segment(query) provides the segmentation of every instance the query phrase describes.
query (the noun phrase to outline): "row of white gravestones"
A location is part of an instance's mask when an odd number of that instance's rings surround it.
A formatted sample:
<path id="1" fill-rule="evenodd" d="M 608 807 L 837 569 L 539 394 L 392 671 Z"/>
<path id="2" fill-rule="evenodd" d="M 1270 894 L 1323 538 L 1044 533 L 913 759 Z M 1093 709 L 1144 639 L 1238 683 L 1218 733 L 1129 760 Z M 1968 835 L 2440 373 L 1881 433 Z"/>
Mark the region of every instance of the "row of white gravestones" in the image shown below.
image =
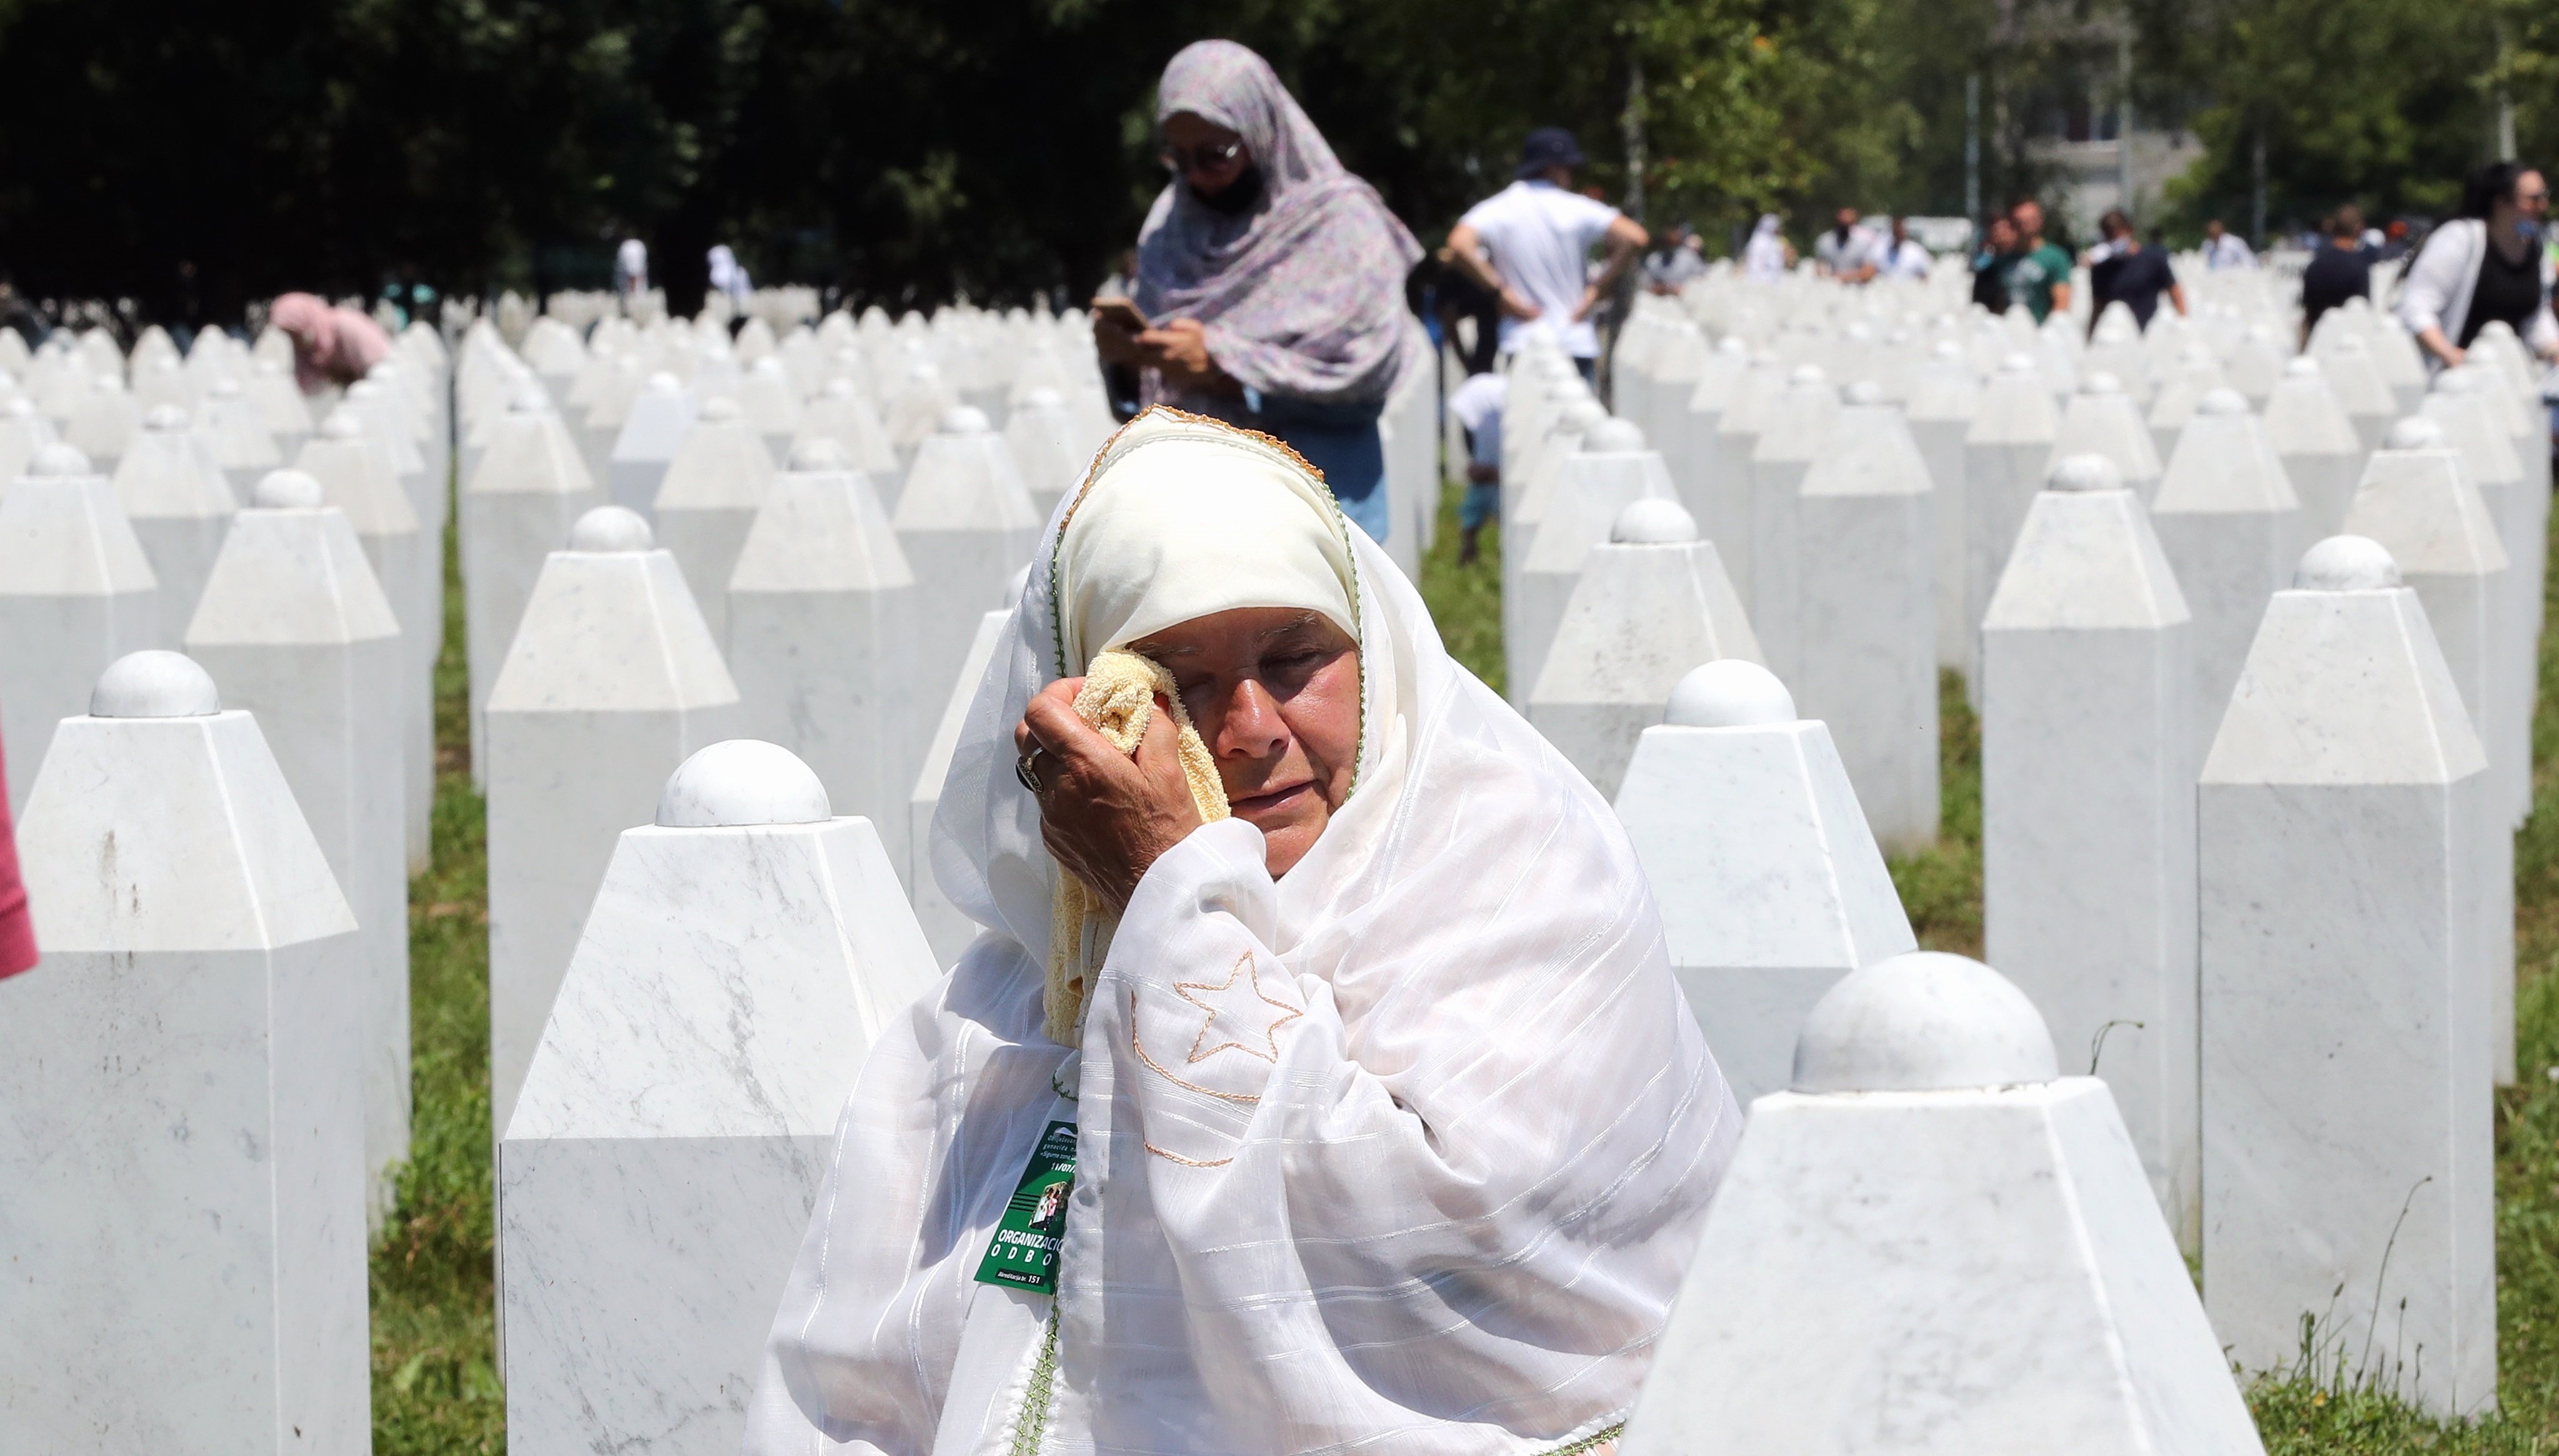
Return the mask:
<path id="1" fill-rule="evenodd" d="M 667 780 L 652 822 L 620 833 L 505 1133 L 498 1169 L 509 1440 L 531 1452 L 619 1447 L 733 1452 L 745 1433 L 767 1332 L 828 1164 L 833 1127 L 874 1038 L 934 985 L 938 969 L 870 821 L 833 815 L 828 795 L 810 768 L 771 743 L 735 739 L 701 748 Z"/>
<path id="2" fill-rule="evenodd" d="M 47 1332 L 47 1358 L 9 1362 L 0 1382 L 13 1450 L 72 1451 L 100 1446 L 259 1453 L 365 1450 L 371 1432 L 366 1257 L 369 959 L 357 919 L 252 713 L 223 707 L 205 669 L 173 652 L 141 652 L 114 661 L 45 751 L 17 835 L 42 961 L 0 985 L 0 1245 L 11 1251 L 12 1277 L 0 1282 L 0 1327 Z"/>
<path id="3" fill-rule="evenodd" d="M 28 473 L 0 490 L 0 741 L 7 745 L 8 798 L 14 811 L 22 811 L 58 722 L 79 711 L 101 670 L 127 653 L 166 645 L 160 584 L 109 484 L 74 446 L 49 443 L 36 451 Z"/>

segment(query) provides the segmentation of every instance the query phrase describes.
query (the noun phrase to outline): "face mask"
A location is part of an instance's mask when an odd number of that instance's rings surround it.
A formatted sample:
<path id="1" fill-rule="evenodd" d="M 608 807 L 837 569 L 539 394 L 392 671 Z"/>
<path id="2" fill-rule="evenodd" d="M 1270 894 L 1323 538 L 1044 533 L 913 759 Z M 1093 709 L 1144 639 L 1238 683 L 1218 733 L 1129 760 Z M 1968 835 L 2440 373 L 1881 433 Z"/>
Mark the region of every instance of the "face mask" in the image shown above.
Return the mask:
<path id="1" fill-rule="evenodd" d="M 1194 185 L 1191 193 L 1204 205 L 1224 216 L 1235 217 L 1249 211 L 1259 200 L 1264 189 L 1264 178 L 1257 166 L 1249 166 L 1223 190 L 1213 195 L 1202 192 Z"/>
<path id="2" fill-rule="evenodd" d="M 2519 218 L 2515 224 L 2518 237 L 2523 241 L 2530 242 L 2538 240 L 2543 231 L 2543 223 L 2538 220 L 2530 218 Z"/>

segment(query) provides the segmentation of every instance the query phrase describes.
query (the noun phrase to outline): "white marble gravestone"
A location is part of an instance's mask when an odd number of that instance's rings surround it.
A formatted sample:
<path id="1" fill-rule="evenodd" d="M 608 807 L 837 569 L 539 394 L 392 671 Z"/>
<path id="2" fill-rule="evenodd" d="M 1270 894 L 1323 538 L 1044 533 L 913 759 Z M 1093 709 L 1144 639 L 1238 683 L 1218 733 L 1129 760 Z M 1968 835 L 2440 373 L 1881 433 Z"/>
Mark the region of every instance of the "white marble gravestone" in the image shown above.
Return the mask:
<path id="1" fill-rule="evenodd" d="M 1515 421 L 1506 404 L 1502 435 L 1501 529 L 1502 610 L 1506 642 L 1521 629 L 1519 611 L 1525 592 L 1520 580 L 1565 461 L 1581 451 L 1587 434 L 1610 421 L 1605 408 L 1584 394 L 1569 399 L 1550 416 L 1542 432 L 1520 449 L 1510 433 Z M 1641 430 L 1621 420 L 1612 432 L 1621 449 L 1639 448 Z M 1524 690 L 1514 676 L 1512 691 Z M 1576 374 L 1573 387 L 1581 387 Z"/>
<path id="2" fill-rule="evenodd" d="M 2163 471 L 2161 458 L 2139 407 L 2120 380 L 2111 372 L 2096 370 L 2084 374 L 2062 413 L 2046 469 L 2071 455 L 2098 454 L 2115 464 L 2127 488 L 2134 490 L 2146 506 L 2155 498 Z"/>
<path id="3" fill-rule="evenodd" d="M 459 540 L 465 593 L 474 779 L 485 783 L 484 743 L 486 699 L 547 555 L 565 542 L 576 519 L 603 503 L 603 493 L 589 473 L 574 438 L 538 385 L 524 385 L 515 392 L 462 488 L 459 503 Z"/>
<path id="4" fill-rule="evenodd" d="M 401 754 L 402 650 L 397 622 L 343 511 L 323 506 L 321 486 L 305 474 L 278 470 L 256 486 L 252 508 L 236 517 L 184 639 L 185 651 L 219 680 L 226 706 L 253 712 L 359 925 L 366 954 L 363 1058 L 367 1167 L 376 1210 L 387 1208 L 391 1184 L 385 1172 L 408 1156 L 410 1115 L 409 933 Z"/>
<path id="5" fill-rule="evenodd" d="M 933 872 L 931 850 L 933 821 L 969 710 L 993 655 L 1012 629 L 1014 613 L 1010 608 L 983 613 L 966 656 L 949 680 L 943 710 L 909 794 L 906 885 L 938 968 L 948 968 L 983 929 L 947 900 Z"/>
<path id="6" fill-rule="evenodd" d="M 112 476 L 140 428 L 142 411 L 118 374 L 100 374 L 91 390 L 75 407 L 63 430 L 63 442 L 81 450 L 99 470 Z"/>
<path id="7" fill-rule="evenodd" d="M 1727 658 L 1761 661 L 1753 631 L 1711 542 L 1698 539 L 1695 522 L 1675 499 L 1647 497 L 1628 504 L 1614 522 L 1608 541 L 1592 546 L 1568 601 L 1545 663 L 1528 695 L 1526 717 L 1604 796 L 1613 796 L 1640 733 L 1662 720 L 1663 704 L 1681 679 L 1701 663 Z"/>
<path id="8" fill-rule="evenodd" d="M 1092 451 L 1079 447 L 1076 431 L 1062 392 L 1043 386 L 1027 392 L 1008 415 L 1003 434 L 1037 511 L 1045 518 L 1067 493 L 1077 488 L 1091 462 Z"/>
<path id="9" fill-rule="evenodd" d="M 1802 1018 L 1842 975 L 1916 946 L 1911 929 L 1825 724 L 1799 719 L 1792 700 L 1774 676 L 1746 659 L 1731 658 L 1692 669 L 1669 694 L 1665 723 L 1644 730 L 1615 794 L 1616 809 L 1655 892 L 1676 976 L 1725 1077 L 1741 1102 L 1784 1089 Z"/>
<path id="10" fill-rule="evenodd" d="M 1659 453 L 1646 449 L 1640 431 L 1627 421 L 1604 418 L 1581 439 L 1581 448 L 1562 461 L 1537 533 L 1520 564 L 1515 606 L 1506 599 L 1506 618 L 1516 623 L 1516 636 L 1505 622 L 1506 681 L 1510 698 L 1524 706 L 1545 664 L 1558 628 L 1590 548 L 1606 540 L 1624 510 L 1638 500 L 1651 499 L 1677 504 L 1677 493 Z"/>
<path id="11" fill-rule="evenodd" d="M 1773 353 L 1755 354 L 1732 387 L 1706 447 L 1703 481 L 1710 513 L 1701 519 L 1701 527 L 1724 548 L 1725 564 L 1744 602 L 1750 601 L 1755 588 L 1755 570 L 1750 556 L 1755 499 L 1751 462 L 1774 402 L 1787 386 L 1792 369 Z"/>
<path id="12" fill-rule="evenodd" d="M 1621 1456 L 1755 1452 L 1842 1456 L 1907 1453 L 2252 1456 L 2263 1449 L 2171 1235 L 2147 1196 L 2143 1169 L 2105 1082 L 2069 1075 L 2030 1001 L 1988 966 L 1959 956 L 1912 951 L 1843 978 L 1812 1011 L 1795 1054 L 1793 1088 L 1754 1102 L 1619 1447 Z"/>
<path id="13" fill-rule="evenodd" d="M 2355 428 L 2366 453 L 2379 447 L 2389 425 L 2400 413 L 2396 397 L 2363 338 L 2342 332 L 2324 345 L 2316 345 L 2312 354 L 2319 360 L 2338 401 Z"/>
<path id="14" fill-rule="evenodd" d="M 2432 421 L 2420 417 L 2399 421 L 2370 460 L 2346 517 L 2347 532 L 2376 542 L 2396 563 L 2401 584 L 2415 592 L 2491 767 L 2492 797 L 2523 774 L 2529 746 L 2511 709 L 2521 689 L 2509 670 L 2515 655 L 2506 635 L 2517 627 L 2507 607 L 2512 568 L 2485 502 Z M 2503 813 L 2491 813 L 2482 841 L 2480 865 L 2483 962 L 2488 986 L 2490 1046 L 2495 1080 L 2504 1085 L 2515 1080 L 2513 825 Z"/>
<path id="15" fill-rule="evenodd" d="M 727 659 L 741 696 L 744 731 L 793 751 L 818 774 L 832 804 L 871 819 L 902 878 L 907 869 L 907 799 L 941 700 L 919 682 L 912 663 L 916 580 L 866 474 L 849 469 L 838 446 L 824 437 L 802 443 L 754 518 L 730 578 Z"/>
<path id="16" fill-rule="evenodd" d="M 0 744 L 6 745 L 7 800 L 21 811 L 59 720 L 79 712 L 100 672 L 120 655 L 166 643 L 157 578 L 111 487 L 74 446 L 49 444 L 37 447 L 26 474 L 0 488 Z"/>
<path id="17" fill-rule="evenodd" d="M 126 655 L 98 676 L 86 715 L 67 718 L 44 763 L 16 832 L 42 962 L 0 989 L 0 1238 L 11 1271 L 0 1283 L 0 1326 L 44 1344 L 0 1370 L 11 1451 L 364 1452 L 371 1441 L 362 1046 L 366 970 L 356 923 L 253 716 L 222 709 L 205 670 L 171 652 Z"/>
<path id="18" fill-rule="evenodd" d="M 245 498 L 258 479 L 285 463 L 256 405 L 245 397 L 238 382 L 225 378 L 211 385 L 197 409 L 195 428 L 208 445 L 236 498 Z"/>
<path id="19" fill-rule="evenodd" d="M 2071 1069 L 2102 1077 L 2111 1085 L 2159 1200 L 2183 1245 L 2193 1246 L 2198 1198 L 2196 1134 L 2192 650 L 2189 613 L 2142 505 L 2103 456 L 2068 457 L 2032 509 L 1984 623 L 1981 734 L 1985 946 L 2039 1009 Z"/>
<path id="20" fill-rule="evenodd" d="M 862 471 L 881 494 L 883 507 L 893 502 L 904 471 L 873 408 L 853 379 L 841 377 L 829 380 L 804 413 L 795 445 L 820 437 L 831 439 L 845 452 L 848 467 Z"/>
<path id="21" fill-rule="evenodd" d="M 1895 405 L 1883 401 L 1879 384 L 1863 379 L 1848 386 L 1791 504 L 1797 536 L 1790 552 L 1796 589 L 1791 616 L 1797 637 L 1794 693 L 1806 715 L 1827 722 L 1876 837 L 1894 852 L 1921 849 L 1936 839 L 1940 809 L 1935 562 L 1934 498 L 1926 466 Z"/>
<path id="22" fill-rule="evenodd" d="M 295 469 L 321 482 L 326 504 L 345 511 L 401 626 L 405 661 L 402 681 L 404 811 L 409 871 L 423 871 L 429 857 L 434 766 L 432 677 L 442 601 L 441 538 L 430 536 L 383 456 L 366 441 L 362 419 L 344 408 L 334 411 L 302 451 Z"/>
<path id="23" fill-rule="evenodd" d="M 2195 344 L 2183 349 L 2174 368 L 2163 377 L 2146 415 L 2156 453 L 2165 461 L 2173 457 L 2179 434 L 2196 411 L 2202 398 L 2212 390 L 2231 387 L 2223 374 L 2218 358 L 2207 345 Z"/>
<path id="24" fill-rule="evenodd" d="M 1709 477 L 1721 420 L 1748 366 L 1748 344 L 1734 335 L 1719 341 L 1702 364 L 1683 411 L 1662 422 L 1668 433 L 1651 435 L 1673 473 L 1683 503 L 1708 536 L 1731 537 L 1747 529 L 1746 509 L 1736 523 L 1723 517 L 1748 503 L 1729 483 Z"/>
<path id="25" fill-rule="evenodd" d="M 653 823 L 623 831 L 560 989 L 500 1151 L 509 1447 L 529 1456 L 598 1450 L 730 1454 L 738 1448 L 775 1305 L 802 1238 L 843 1102 L 879 1030 L 932 987 L 939 972 L 870 822 L 833 816 L 818 777 L 781 748 L 733 739 L 692 754 L 667 784 Z"/>
<path id="26" fill-rule="evenodd" d="M 1981 400 L 1965 439 L 1965 507 L 1967 517 L 1967 607 L 1964 619 L 1969 660 L 1968 687 L 1979 705 L 1980 626 L 2030 506 L 2042 491 L 2059 422 L 2044 376 L 2032 356 L 2012 353 L 1984 387 Z"/>
<path id="27" fill-rule="evenodd" d="M 2221 387 L 2205 395 L 2183 430 L 2152 508 L 2152 524 L 2192 617 L 2192 702 L 2196 763 L 2216 730 L 2269 597 L 2288 582 L 2305 542 L 2301 509 L 2283 465 L 2242 395 Z"/>
<path id="28" fill-rule="evenodd" d="M 2365 447 L 2353 423 L 2328 383 L 2316 359 L 2303 355 L 2288 361 L 2262 410 L 2267 437 L 2285 466 L 2303 510 L 2303 525 L 2307 538 L 2318 539 L 2338 531 L 2362 469 Z"/>
<path id="29" fill-rule="evenodd" d="M 691 752 L 736 731 L 739 695 L 670 552 L 654 547 L 646 521 L 622 507 L 599 507 L 577 521 L 566 548 L 548 556 L 494 686 L 487 706 L 492 1132 L 502 1132 L 593 896 L 621 830 L 644 820 L 668 775 Z"/>
<path id="30" fill-rule="evenodd" d="M 2504 431 L 2487 393 L 2469 369 L 2451 369 L 2437 374 L 2418 414 L 2441 432 L 2440 446 L 2458 453 L 2465 475 L 2484 500 L 2513 566 L 2505 582 L 2500 614 L 2512 657 L 2498 668 L 2500 677 L 2517 687 L 2494 722 L 2474 714 L 2498 780 L 2495 796 L 2517 825 L 2530 809 L 2529 760 L 2530 711 L 2537 694 L 2537 649 L 2542 591 L 2542 560 L 2537 546 L 2546 529 L 2548 491 L 2537 487 Z"/>
<path id="31" fill-rule="evenodd" d="M 2204 1199 L 2203 1279 L 2214 1327 L 2243 1372 L 2288 1366 L 2300 1359 L 2308 1317 L 2316 1366 L 2380 1385 L 2440 1416 L 2486 1411 L 2495 1398 L 2494 1201 L 2487 987 L 2482 971 L 2479 847 L 2491 811 L 2486 762 L 2421 605 L 2380 546 L 2356 537 L 2333 537 L 2306 552 L 2292 589 L 2275 594 L 2200 777 L 2197 805 Z"/>
<path id="32" fill-rule="evenodd" d="M 631 397 L 610 449 L 605 474 L 609 502 L 642 512 L 645 516 L 654 507 L 670 465 L 690 429 L 701 402 L 672 373 L 663 371 L 649 375 L 643 387 Z"/>
<path id="33" fill-rule="evenodd" d="M 1793 680 L 1801 667 L 1801 577 L 1806 546 L 1799 517 L 1802 487 L 1814 459 L 1833 440 L 1833 425 L 1840 408 L 1840 391 L 1817 364 L 1800 364 L 1790 372 L 1786 386 L 1770 401 L 1749 460 L 1751 526 L 1749 552 L 1753 565 L 1748 605 L 1768 665 L 1783 679 Z"/>
<path id="34" fill-rule="evenodd" d="M 1936 550 L 1934 558 L 1936 657 L 1940 665 L 1967 669 L 1971 664 L 1971 642 L 1979 619 L 1969 616 L 1967 514 L 1966 436 L 1980 403 L 1981 385 L 1964 363 L 1961 346 L 1948 340 L 1938 344 L 1928 364 L 1913 376 L 1906 408 L 1906 423 L 1926 465 L 1931 485 Z"/>
<path id="35" fill-rule="evenodd" d="M 799 391 L 782 360 L 767 356 L 751 363 L 736 390 L 737 401 L 757 427 L 769 455 L 786 457 L 798 431 L 802 407 Z"/>
<path id="36" fill-rule="evenodd" d="M 979 616 L 1004 600 L 1002 586 L 1027 564 L 1043 522 L 1001 438 L 975 407 L 957 405 L 919 444 L 891 519 L 916 581 L 915 681 L 933 683 L 957 668 L 966 654 Z"/>
<path id="37" fill-rule="evenodd" d="M 225 475 L 191 431 L 184 411 L 174 405 L 152 409 L 114 470 L 114 493 L 160 585 L 160 624 L 164 641 L 177 642 L 193 612 L 237 503 Z"/>
<path id="38" fill-rule="evenodd" d="M 754 420 L 746 416 L 737 401 L 722 397 L 706 401 L 666 471 L 654 508 L 655 536 L 674 555 L 715 640 L 724 640 L 727 617 L 727 584 L 746 534 L 777 471 Z"/>

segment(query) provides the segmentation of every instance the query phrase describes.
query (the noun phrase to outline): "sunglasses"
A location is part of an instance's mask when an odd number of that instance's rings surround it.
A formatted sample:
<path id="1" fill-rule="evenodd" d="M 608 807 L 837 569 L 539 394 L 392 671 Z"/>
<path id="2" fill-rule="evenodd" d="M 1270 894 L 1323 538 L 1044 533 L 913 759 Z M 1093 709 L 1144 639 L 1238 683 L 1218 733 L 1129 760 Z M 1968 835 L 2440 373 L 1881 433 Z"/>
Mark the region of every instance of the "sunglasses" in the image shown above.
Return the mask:
<path id="1" fill-rule="evenodd" d="M 1158 158 L 1168 170 L 1176 172 L 1196 172 L 1224 166 L 1232 162 L 1244 152 L 1243 141 L 1239 140 L 1190 148 L 1167 144 Z"/>

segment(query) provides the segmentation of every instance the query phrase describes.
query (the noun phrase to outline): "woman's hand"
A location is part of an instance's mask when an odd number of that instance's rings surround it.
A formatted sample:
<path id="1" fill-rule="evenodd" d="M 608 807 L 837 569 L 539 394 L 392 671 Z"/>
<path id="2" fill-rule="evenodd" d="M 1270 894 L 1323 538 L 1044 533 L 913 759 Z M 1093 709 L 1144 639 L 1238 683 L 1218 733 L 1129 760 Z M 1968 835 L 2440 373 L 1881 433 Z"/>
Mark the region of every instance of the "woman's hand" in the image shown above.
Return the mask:
<path id="1" fill-rule="evenodd" d="M 1160 370 L 1169 386 L 1211 390 L 1231 381 L 1213 361 L 1206 346 L 1204 325 L 1196 319 L 1181 318 L 1135 336 L 1134 343 L 1143 363 Z"/>
<path id="2" fill-rule="evenodd" d="M 1203 823 L 1176 755 L 1176 729 L 1161 694 L 1134 757 L 1121 753 L 1073 710 L 1084 678 L 1054 682 L 1033 698 L 1015 732 L 1016 753 L 1031 757 L 1031 770 L 1042 786 L 1035 796 L 1041 808 L 1043 842 L 1056 860 L 1121 912 L 1150 864 Z"/>
<path id="3" fill-rule="evenodd" d="M 1118 318 L 1108 315 L 1097 309 L 1093 317 L 1093 334 L 1097 355 L 1105 364 L 1134 366 L 1148 362 L 1138 344 L 1138 335 Z"/>

